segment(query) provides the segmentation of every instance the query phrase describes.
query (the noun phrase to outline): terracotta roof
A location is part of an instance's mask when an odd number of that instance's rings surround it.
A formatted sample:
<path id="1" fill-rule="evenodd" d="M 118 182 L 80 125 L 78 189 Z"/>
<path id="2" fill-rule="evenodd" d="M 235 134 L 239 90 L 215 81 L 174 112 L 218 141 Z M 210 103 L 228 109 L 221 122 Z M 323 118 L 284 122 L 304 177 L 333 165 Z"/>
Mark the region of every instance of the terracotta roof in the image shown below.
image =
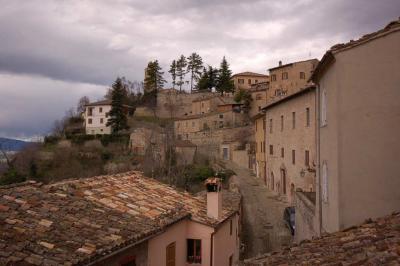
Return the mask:
<path id="1" fill-rule="evenodd" d="M 233 75 L 232 76 L 232 77 L 239 76 L 250 76 L 263 77 L 267 78 L 269 76 L 265 74 L 263 74 L 252 72 L 247 71 L 245 72 L 237 73 Z"/>
<path id="2" fill-rule="evenodd" d="M 351 40 L 346 43 L 337 44 L 333 46 L 326 52 L 316 68 L 310 79 L 311 80 L 316 81 L 317 78 L 322 72 L 334 59 L 334 54 L 357 46 L 363 44 L 372 40 L 386 35 L 394 31 L 400 30 L 400 17 L 398 20 L 390 22 L 387 26 L 382 29 L 372 33 L 363 35 L 362 37 L 357 40 Z"/>
<path id="3" fill-rule="evenodd" d="M 194 221 L 210 226 L 215 227 L 237 211 L 237 207 L 224 205 L 222 219 L 216 220 L 207 216 L 206 207 L 206 201 L 204 197 L 197 197 L 185 192 L 179 192 L 173 188 L 152 179 L 144 177 L 138 172 L 128 172 L 128 173 L 66 181 L 48 185 L 43 185 L 39 183 L 29 182 L 14 186 L 0 187 L 0 265 L 16 262 L 30 263 L 37 265 L 58 265 L 85 264 L 126 246 L 161 232 L 168 226 L 182 219 L 189 218 Z"/>
<path id="4" fill-rule="evenodd" d="M 274 252 L 251 259 L 245 261 L 245 265 L 250 266 L 277 265 L 400 265 L 400 214 L 396 213 L 373 221 L 371 220 L 359 226 L 354 227 L 318 238 L 301 242 L 299 245 L 294 245 L 277 252 Z"/>

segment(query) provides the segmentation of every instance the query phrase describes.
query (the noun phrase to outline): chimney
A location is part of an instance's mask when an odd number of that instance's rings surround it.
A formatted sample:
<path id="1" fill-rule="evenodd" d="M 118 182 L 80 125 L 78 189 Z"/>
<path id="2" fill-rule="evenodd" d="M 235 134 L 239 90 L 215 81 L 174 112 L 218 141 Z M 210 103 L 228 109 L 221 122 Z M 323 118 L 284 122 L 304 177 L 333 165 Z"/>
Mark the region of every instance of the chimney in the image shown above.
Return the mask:
<path id="1" fill-rule="evenodd" d="M 207 216 L 211 218 L 218 219 L 222 218 L 222 191 L 221 193 L 222 186 L 220 178 L 212 177 L 213 178 L 208 178 L 205 182 L 207 193 Z"/>
<path id="2" fill-rule="evenodd" d="M 282 66 L 282 61 L 279 61 L 279 66 Z"/>

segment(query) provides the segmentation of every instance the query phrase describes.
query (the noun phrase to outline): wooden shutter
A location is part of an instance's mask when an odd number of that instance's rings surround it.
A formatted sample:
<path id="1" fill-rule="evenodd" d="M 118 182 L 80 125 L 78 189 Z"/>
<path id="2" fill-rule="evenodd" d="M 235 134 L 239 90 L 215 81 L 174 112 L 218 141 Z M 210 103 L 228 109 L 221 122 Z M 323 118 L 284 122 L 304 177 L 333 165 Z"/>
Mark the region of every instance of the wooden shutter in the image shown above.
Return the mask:
<path id="1" fill-rule="evenodd" d="M 166 266 L 175 266 L 175 253 L 176 245 L 174 241 L 173 243 L 169 244 L 166 249 Z"/>

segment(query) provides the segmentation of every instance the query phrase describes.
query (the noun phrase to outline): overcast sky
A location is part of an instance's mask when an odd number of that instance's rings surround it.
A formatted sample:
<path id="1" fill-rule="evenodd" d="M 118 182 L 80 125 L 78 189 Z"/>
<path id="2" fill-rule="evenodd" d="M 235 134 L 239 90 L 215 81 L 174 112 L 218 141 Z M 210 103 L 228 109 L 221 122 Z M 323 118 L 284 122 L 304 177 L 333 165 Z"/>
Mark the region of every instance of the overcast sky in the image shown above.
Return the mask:
<path id="1" fill-rule="evenodd" d="M 234 72 L 251 71 L 266 73 L 268 68 L 276 66 L 279 59 L 285 63 L 312 58 L 320 59 L 324 52 L 335 44 L 357 38 L 364 34 L 380 29 L 400 15 L 400 0 L 394 0 L 240 0 L 154 0 L 150 1 L 136 0 L 52 0 L 0 0 L 0 136 L 17 137 L 27 137 L 48 132 L 54 120 L 62 117 L 65 111 L 75 105 L 80 96 L 87 95 L 92 101 L 101 98 L 107 88 L 117 76 L 124 76 L 133 81 L 143 81 L 144 68 L 149 60 L 158 59 L 167 74 L 169 63 L 181 54 L 187 55 L 194 51 L 200 54 L 206 64 L 218 66 L 224 54 Z"/>

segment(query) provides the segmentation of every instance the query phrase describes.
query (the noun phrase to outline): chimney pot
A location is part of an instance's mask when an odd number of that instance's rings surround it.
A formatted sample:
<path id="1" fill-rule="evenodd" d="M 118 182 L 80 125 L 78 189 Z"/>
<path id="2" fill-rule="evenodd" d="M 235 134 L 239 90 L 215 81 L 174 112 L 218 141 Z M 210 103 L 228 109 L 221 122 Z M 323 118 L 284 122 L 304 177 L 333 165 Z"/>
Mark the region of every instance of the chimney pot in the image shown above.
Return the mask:
<path id="1" fill-rule="evenodd" d="M 279 66 L 282 66 L 282 61 L 279 61 Z"/>
<path id="2" fill-rule="evenodd" d="M 212 177 L 213 178 L 208 178 L 205 182 L 207 193 L 207 216 L 211 218 L 218 219 L 222 218 L 222 191 L 221 193 L 222 185 L 221 180 L 220 178 Z"/>

